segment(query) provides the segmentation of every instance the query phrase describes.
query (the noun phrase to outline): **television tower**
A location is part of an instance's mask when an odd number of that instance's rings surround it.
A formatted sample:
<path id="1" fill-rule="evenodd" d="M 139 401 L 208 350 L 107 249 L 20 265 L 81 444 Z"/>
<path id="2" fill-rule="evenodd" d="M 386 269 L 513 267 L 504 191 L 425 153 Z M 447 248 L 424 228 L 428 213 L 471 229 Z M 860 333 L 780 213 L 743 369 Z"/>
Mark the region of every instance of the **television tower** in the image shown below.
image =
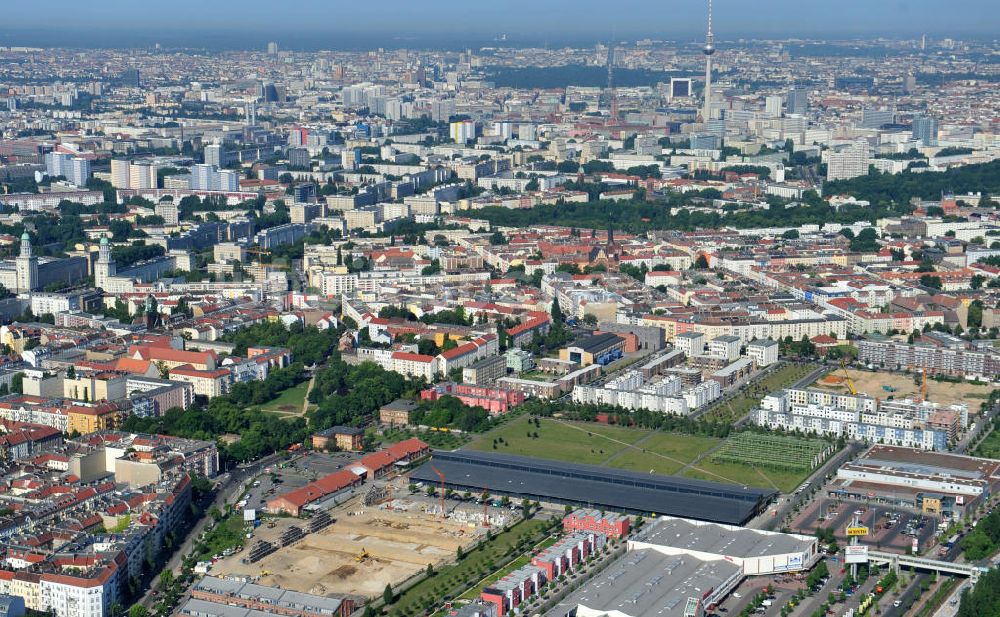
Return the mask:
<path id="1" fill-rule="evenodd" d="M 712 30 L 712 0 L 708 0 L 708 26 L 705 45 L 703 49 L 703 53 L 706 58 L 705 89 L 704 94 L 704 103 L 702 115 L 702 121 L 707 122 L 711 119 L 712 81 L 712 56 L 715 52 L 714 41 L 714 36 Z"/>

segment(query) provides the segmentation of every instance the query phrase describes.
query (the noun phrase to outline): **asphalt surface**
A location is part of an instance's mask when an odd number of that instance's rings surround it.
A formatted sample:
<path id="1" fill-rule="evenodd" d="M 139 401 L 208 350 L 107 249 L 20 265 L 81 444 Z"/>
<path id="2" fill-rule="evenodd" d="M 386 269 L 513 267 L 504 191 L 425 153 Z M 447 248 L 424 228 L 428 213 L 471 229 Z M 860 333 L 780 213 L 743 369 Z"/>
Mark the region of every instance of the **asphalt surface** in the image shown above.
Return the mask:
<path id="1" fill-rule="evenodd" d="M 192 552 L 195 543 L 212 520 L 208 513 L 214 506 L 224 511 L 225 506 L 234 504 L 243 492 L 248 481 L 269 465 L 281 460 L 284 453 L 279 452 L 245 465 L 239 465 L 228 472 L 217 477 L 215 490 L 216 494 L 215 498 L 205 510 L 204 514 L 193 526 L 182 544 L 174 552 L 163 567 L 172 571 L 175 575 L 179 574 L 184 556 Z M 160 585 L 159 577 L 154 577 L 150 587 L 138 602 L 147 608 L 151 608 L 155 604 Z"/>

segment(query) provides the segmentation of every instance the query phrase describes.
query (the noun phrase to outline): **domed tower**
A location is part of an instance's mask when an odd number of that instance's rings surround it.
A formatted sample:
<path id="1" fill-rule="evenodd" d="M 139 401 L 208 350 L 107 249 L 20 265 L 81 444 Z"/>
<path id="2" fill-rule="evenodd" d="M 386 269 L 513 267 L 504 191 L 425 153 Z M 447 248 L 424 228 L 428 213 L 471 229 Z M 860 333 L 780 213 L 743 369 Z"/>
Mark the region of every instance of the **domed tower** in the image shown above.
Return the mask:
<path id="1" fill-rule="evenodd" d="M 22 234 L 21 241 L 20 252 L 15 261 L 16 291 L 20 293 L 28 292 L 32 291 L 38 287 L 38 258 L 34 256 L 29 235 L 27 231 Z"/>
<path id="2" fill-rule="evenodd" d="M 102 236 L 100 241 L 99 250 L 99 256 L 94 268 L 95 286 L 96 287 L 107 291 L 108 282 L 110 278 L 116 276 L 116 265 L 112 256 L 110 244 L 106 236 Z"/>
<path id="3" fill-rule="evenodd" d="M 706 69 L 705 80 L 704 101 L 702 115 L 702 121 L 707 122 L 711 119 L 712 83 L 712 57 L 715 52 L 714 41 L 714 36 L 712 30 L 712 0 L 708 0 L 708 26 L 705 45 L 703 49 L 703 53 L 706 58 Z"/>

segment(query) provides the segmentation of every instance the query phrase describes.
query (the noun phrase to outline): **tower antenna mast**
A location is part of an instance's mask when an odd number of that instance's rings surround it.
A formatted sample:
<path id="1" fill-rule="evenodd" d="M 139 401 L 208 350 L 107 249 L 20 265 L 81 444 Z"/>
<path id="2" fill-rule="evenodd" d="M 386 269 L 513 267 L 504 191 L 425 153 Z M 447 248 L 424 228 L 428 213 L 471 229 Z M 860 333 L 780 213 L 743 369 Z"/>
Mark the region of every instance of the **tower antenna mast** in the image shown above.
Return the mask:
<path id="1" fill-rule="evenodd" d="M 702 122 L 708 122 L 711 118 L 712 86 L 712 56 L 715 52 L 714 39 L 714 35 L 712 29 L 712 0 L 708 0 L 708 25 L 705 45 L 703 49 L 703 53 L 706 58 L 705 89 L 704 96 L 704 102 L 702 114 Z"/>

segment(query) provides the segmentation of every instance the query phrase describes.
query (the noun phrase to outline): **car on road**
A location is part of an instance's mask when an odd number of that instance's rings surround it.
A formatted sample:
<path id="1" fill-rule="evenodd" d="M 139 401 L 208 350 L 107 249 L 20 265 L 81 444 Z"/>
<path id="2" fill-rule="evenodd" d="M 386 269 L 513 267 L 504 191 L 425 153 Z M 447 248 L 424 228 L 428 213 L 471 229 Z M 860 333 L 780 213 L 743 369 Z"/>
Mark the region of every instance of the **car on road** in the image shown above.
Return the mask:
<path id="1" fill-rule="evenodd" d="M 895 608 L 899 608 L 901 606 L 902 602 L 899 600 L 895 600 L 893 603 L 893 607 Z"/>

